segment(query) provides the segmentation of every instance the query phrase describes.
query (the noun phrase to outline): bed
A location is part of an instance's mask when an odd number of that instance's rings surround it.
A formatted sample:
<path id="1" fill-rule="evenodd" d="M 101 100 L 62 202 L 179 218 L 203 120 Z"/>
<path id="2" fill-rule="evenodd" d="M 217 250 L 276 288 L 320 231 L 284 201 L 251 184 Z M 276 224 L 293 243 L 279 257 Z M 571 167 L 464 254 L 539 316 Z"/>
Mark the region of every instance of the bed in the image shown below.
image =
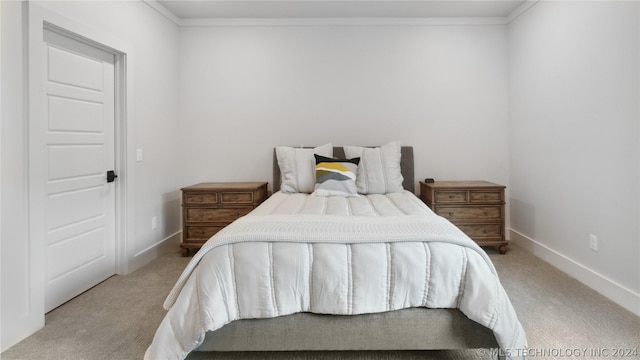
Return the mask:
<path id="1" fill-rule="evenodd" d="M 295 163 L 283 164 L 274 152 L 274 194 L 248 215 L 239 219 L 212 237 L 193 258 L 166 299 L 164 306 L 168 311 L 145 355 L 145 359 L 183 359 L 192 351 L 385 350 L 421 350 L 475 348 L 503 348 L 502 354 L 520 353 L 526 346 L 525 333 L 486 253 L 451 223 L 437 216 L 414 195 L 413 148 L 399 146 L 368 148 L 327 146 L 307 150 L 342 159 L 357 152 L 365 162 L 352 169 L 359 178 L 366 178 L 360 172 L 366 163 L 370 173 L 396 166 L 400 176 L 384 174 L 385 182 L 394 183 L 395 191 L 375 190 L 377 179 L 371 178 L 367 195 L 337 196 L 335 184 L 329 187 L 330 196 L 315 196 L 306 192 L 282 191 L 292 183 L 288 172 L 293 165 L 295 177 L 304 166 Z M 381 158 L 378 168 L 369 165 Z M 379 150 L 371 155 L 368 149 Z"/>

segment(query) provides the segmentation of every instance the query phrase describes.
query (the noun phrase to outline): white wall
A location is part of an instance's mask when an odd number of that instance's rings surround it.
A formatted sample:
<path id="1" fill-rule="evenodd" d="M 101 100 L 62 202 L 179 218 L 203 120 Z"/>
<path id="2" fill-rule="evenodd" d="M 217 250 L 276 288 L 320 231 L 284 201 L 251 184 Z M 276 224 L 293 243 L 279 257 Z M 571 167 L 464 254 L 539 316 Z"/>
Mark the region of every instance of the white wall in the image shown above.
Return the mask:
<path id="1" fill-rule="evenodd" d="M 509 25 L 510 99 L 510 146 L 511 228 L 517 232 L 515 238 L 519 239 L 536 253 L 640 315 L 640 201 L 639 149 L 640 97 L 639 84 L 640 70 L 640 11 L 638 2 L 617 2 L 597 1 L 575 2 L 542 1 Z M 600 249 L 596 252 L 589 249 L 589 234 L 597 235 Z"/>
<path id="2" fill-rule="evenodd" d="M 331 142 L 337 145 L 374 145 L 396 140 L 415 147 L 416 179 L 431 177 L 439 179 L 486 179 L 507 185 L 508 179 L 507 68 L 506 25 L 460 26 L 301 26 L 199 27 L 182 28 L 180 43 L 180 95 L 181 141 L 184 174 L 183 185 L 204 181 L 237 181 L 262 180 L 272 182 L 272 148 L 277 145 L 310 146 Z"/>
<path id="3" fill-rule="evenodd" d="M 1 26 L 0 33 L 1 56 L 0 60 L 1 96 L 1 131 L 0 136 L 1 153 L 0 193 L 2 220 L 0 243 L 1 252 L 0 265 L 0 293 L 1 297 L 0 318 L 1 323 L 0 332 L 1 350 L 29 334 L 44 324 L 44 316 L 30 317 L 29 293 L 32 283 L 30 274 L 28 270 L 30 249 L 27 237 L 28 226 L 27 217 L 27 190 L 28 178 L 26 172 L 28 155 L 26 151 L 26 134 L 27 130 L 23 105 L 25 100 L 23 83 L 24 59 L 22 52 L 23 47 L 22 26 L 22 3 L 2 1 L 0 5 Z"/>
<path id="4" fill-rule="evenodd" d="M 128 190 L 127 218 L 129 227 L 125 262 L 130 272 L 155 256 L 158 245 L 180 231 L 180 206 L 179 181 L 176 170 L 179 164 L 175 141 L 178 125 L 178 50 L 179 28 L 145 4 L 139 1 L 98 1 L 92 2 L 71 1 L 67 2 L 43 2 L 37 4 L 56 13 L 78 26 L 106 36 L 134 51 L 130 54 L 129 81 L 129 125 L 127 157 L 130 167 L 119 181 L 127 181 L 131 186 Z M 1 211 L 2 215 L 1 242 L 1 292 L 2 296 L 1 323 L 1 351 L 7 348 L 34 331 L 44 323 L 43 290 L 32 278 L 39 272 L 44 272 L 43 265 L 29 261 L 30 250 L 38 241 L 28 237 L 28 169 L 26 100 L 24 81 L 27 59 L 23 57 L 27 26 L 26 15 L 20 2 L 1 1 L 2 48 L 1 71 L 2 82 L 1 155 Z M 135 162 L 135 148 L 144 148 L 144 162 Z M 152 216 L 158 216 L 160 223 L 158 229 L 151 231 Z"/>

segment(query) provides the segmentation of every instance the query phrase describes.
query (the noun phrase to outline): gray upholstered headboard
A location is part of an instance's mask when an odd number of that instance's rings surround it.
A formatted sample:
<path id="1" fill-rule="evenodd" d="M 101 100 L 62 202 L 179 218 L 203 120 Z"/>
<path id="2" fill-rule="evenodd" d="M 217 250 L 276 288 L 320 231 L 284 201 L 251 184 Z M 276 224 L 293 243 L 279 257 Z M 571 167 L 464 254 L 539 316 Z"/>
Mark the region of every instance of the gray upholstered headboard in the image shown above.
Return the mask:
<path id="1" fill-rule="evenodd" d="M 415 191 L 414 174 L 414 165 L 413 146 L 401 146 L 401 172 L 403 176 L 403 188 L 413 193 Z M 279 191 L 280 187 L 281 177 L 280 170 L 278 165 L 276 153 L 274 148 L 273 157 L 273 192 Z M 345 157 L 343 147 L 334 147 L 333 152 L 334 158 L 344 159 Z"/>

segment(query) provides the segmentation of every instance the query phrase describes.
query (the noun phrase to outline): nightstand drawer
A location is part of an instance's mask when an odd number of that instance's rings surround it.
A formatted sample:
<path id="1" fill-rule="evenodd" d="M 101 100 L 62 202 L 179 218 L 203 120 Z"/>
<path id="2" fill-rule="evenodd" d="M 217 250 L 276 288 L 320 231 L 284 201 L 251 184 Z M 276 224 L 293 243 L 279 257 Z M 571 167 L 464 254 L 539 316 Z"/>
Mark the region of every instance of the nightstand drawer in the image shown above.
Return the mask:
<path id="1" fill-rule="evenodd" d="M 224 224 L 220 226 L 186 226 L 186 232 L 187 240 L 195 239 L 193 240 L 206 240 L 225 227 Z"/>
<path id="2" fill-rule="evenodd" d="M 443 206 L 435 205 L 435 213 L 448 219 L 453 221 L 458 220 L 501 220 L 503 217 L 502 210 L 502 206 L 449 206 L 447 205 Z"/>
<path id="3" fill-rule="evenodd" d="M 489 237 L 494 238 L 502 238 L 503 234 L 503 227 L 502 223 L 497 223 L 493 224 L 459 224 L 458 227 L 467 235 L 472 238 L 485 238 Z"/>
<path id="4" fill-rule="evenodd" d="M 218 204 L 218 192 L 210 192 L 208 193 L 186 193 L 184 196 L 184 200 L 185 204 L 194 204 L 198 205 L 211 204 Z"/>
<path id="5" fill-rule="evenodd" d="M 461 190 L 458 191 L 453 190 L 449 191 L 435 191 L 435 203 L 464 203 L 468 202 L 467 191 Z"/>
<path id="6" fill-rule="evenodd" d="M 252 204 L 254 200 L 253 192 L 221 192 L 221 204 Z"/>
<path id="7" fill-rule="evenodd" d="M 504 201 L 503 196 L 503 191 L 470 191 L 470 203 L 501 203 Z"/>
<path id="8" fill-rule="evenodd" d="M 248 214 L 254 207 L 237 207 L 235 208 L 219 208 L 215 209 L 201 208 L 187 208 L 185 213 L 187 222 L 231 222 L 242 216 Z"/>

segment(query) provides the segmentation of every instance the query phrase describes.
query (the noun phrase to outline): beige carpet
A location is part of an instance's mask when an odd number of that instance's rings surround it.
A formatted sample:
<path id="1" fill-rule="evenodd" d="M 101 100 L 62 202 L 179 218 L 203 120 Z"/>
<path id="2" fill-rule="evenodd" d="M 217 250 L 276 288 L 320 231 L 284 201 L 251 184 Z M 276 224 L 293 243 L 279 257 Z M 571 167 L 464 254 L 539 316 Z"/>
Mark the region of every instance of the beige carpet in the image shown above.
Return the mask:
<path id="1" fill-rule="evenodd" d="M 115 276 L 46 315 L 46 327 L 1 354 L 0 359 L 9 360 L 54 359 L 58 360 L 93 359 L 117 360 L 142 359 L 144 352 L 165 312 L 162 308 L 164 298 L 188 261 L 176 252 L 157 259 L 143 268 L 127 276 Z M 518 247 L 513 246 L 508 255 L 500 255 L 492 249 L 487 249 L 498 270 L 502 282 L 510 297 L 528 336 L 531 359 L 556 359 L 612 358 L 613 349 L 637 349 L 637 356 L 620 356 L 616 358 L 640 358 L 640 318 L 618 306 L 604 297 Z M 484 350 L 463 350 L 465 351 L 358 352 L 220 353 L 215 355 L 193 353 L 188 359 L 252 360 L 331 359 L 355 360 L 373 359 L 377 360 L 414 359 L 491 359 Z"/>

